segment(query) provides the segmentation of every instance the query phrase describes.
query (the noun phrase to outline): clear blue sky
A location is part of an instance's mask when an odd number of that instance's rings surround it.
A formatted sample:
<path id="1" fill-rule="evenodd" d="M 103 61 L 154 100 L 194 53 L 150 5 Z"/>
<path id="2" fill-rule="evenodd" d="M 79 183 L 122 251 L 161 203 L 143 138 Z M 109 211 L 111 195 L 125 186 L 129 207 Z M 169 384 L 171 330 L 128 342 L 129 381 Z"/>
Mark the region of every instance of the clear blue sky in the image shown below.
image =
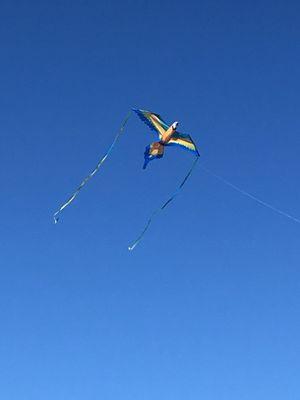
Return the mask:
<path id="1" fill-rule="evenodd" d="M 91 169 L 108 147 L 128 109 L 133 106 L 157 111 L 168 121 L 180 120 L 181 131 L 192 135 L 207 166 L 244 189 L 296 216 L 300 217 L 299 154 L 300 33 L 299 28 L 300 3 L 296 1 L 55 1 L 5 1 L 1 2 L 0 125 L 1 200 L 0 359 L 0 398 L 7 400 L 137 400 L 267 400 L 296 400 L 300 398 L 300 299 L 300 226 L 255 203 L 197 169 L 179 197 L 156 220 L 142 243 L 131 254 L 126 247 L 139 233 L 152 210 L 166 199 L 183 177 L 192 160 L 190 153 L 170 148 L 163 159 L 150 164 L 146 171 L 142 171 L 144 147 L 153 139 L 151 132 L 135 116 L 130 120 L 124 136 L 103 169 L 65 212 L 59 225 L 53 225 L 52 214 Z"/>

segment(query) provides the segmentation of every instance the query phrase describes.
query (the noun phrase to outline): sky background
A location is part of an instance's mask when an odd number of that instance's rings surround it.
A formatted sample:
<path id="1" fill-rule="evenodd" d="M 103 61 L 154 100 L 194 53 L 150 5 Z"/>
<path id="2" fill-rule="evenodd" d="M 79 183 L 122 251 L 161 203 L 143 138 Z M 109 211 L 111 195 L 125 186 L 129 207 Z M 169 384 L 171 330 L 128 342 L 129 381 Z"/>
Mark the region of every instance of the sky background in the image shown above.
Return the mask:
<path id="1" fill-rule="evenodd" d="M 0 67 L 0 162 L 1 188 L 0 263 L 0 398 L 7 400 L 137 400 L 254 400 L 296 400 L 300 398 L 300 252 L 299 247 L 300 225 L 257 204 L 197 168 L 180 195 L 154 222 L 141 244 L 131 253 L 126 248 L 139 234 L 151 212 L 165 200 L 183 178 L 192 161 L 192 154 L 170 147 L 164 158 L 150 164 L 146 171 L 142 170 L 144 148 L 154 138 L 150 130 L 134 115 L 129 121 L 124 135 L 103 168 L 64 213 L 59 224 L 53 225 L 52 215 L 106 151 L 130 106 L 159 112 L 169 123 L 179 119 L 181 131 L 191 134 L 198 146 L 204 165 L 233 183 L 275 206 L 300 218 L 299 155 L 300 32 L 299 27 L 300 2 L 296 1 L 107 1 L 28 1 L 2 0 L 0 7 L 1 62 Z"/>

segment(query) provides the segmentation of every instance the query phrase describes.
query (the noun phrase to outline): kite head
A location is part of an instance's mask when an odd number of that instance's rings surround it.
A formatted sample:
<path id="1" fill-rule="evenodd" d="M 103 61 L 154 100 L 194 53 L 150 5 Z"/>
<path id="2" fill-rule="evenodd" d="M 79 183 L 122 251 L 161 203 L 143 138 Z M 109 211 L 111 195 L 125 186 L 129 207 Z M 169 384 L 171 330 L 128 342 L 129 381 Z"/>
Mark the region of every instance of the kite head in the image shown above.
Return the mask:
<path id="1" fill-rule="evenodd" d="M 180 122 L 175 121 L 172 125 L 172 127 L 175 131 L 176 130 L 179 123 Z"/>

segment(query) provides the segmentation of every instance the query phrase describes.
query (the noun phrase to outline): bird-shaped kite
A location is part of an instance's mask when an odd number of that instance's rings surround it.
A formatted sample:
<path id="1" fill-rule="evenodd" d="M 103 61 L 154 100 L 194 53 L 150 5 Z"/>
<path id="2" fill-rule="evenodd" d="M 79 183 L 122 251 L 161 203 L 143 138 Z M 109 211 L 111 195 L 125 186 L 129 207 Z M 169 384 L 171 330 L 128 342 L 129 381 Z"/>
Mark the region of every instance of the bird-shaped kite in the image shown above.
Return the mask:
<path id="1" fill-rule="evenodd" d="M 150 225 L 153 218 L 157 213 L 165 208 L 176 196 L 182 188 L 191 174 L 199 158 L 199 153 L 191 137 L 191 136 L 177 132 L 178 121 L 176 121 L 169 125 L 157 114 L 149 111 L 137 109 L 132 109 L 148 126 L 158 134 L 158 141 L 152 143 L 146 147 L 144 154 L 144 163 L 143 168 L 144 170 L 149 162 L 157 158 L 162 158 L 164 153 L 165 147 L 174 145 L 179 146 L 192 152 L 196 155 L 195 161 L 181 183 L 171 197 L 160 207 L 153 212 L 148 221 L 144 229 L 140 235 L 131 246 L 128 247 L 129 250 L 133 250 L 135 246 L 139 243 Z M 69 205 L 70 205 L 88 181 L 95 175 L 111 152 L 121 135 L 130 116 L 130 112 L 121 125 L 121 126 L 111 145 L 106 153 L 99 161 L 91 173 L 85 178 L 83 180 L 75 191 L 71 196 L 54 214 L 54 220 L 56 224 L 59 218 L 59 214 Z"/>
<path id="2" fill-rule="evenodd" d="M 179 146 L 195 153 L 199 157 L 199 153 L 190 135 L 182 134 L 177 131 L 178 122 L 176 121 L 170 125 L 166 124 L 163 120 L 159 115 L 149 111 L 136 109 L 133 109 L 137 114 L 143 122 L 144 122 L 153 130 L 158 134 L 159 141 L 151 143 L 150 145 L 146 147 L 144 155 L 145 159 L 143 169 L 145 169 L 148 163 L 152 160 L 163 157 L 164 153 L 165 146 L 173 146 L 171 145 Z"/>
<path id="3" fill-rule="evenodd" d="M 137 109 L 132 109 L 148 126 L 158 134 L 158 141 L 152 143 L 146 147 L 144 154 L 144 170 L 149 162 L 157 158 L 163 158 L 165 147 L 175 145 L 179 146 L 194 153 L 196 157 L 191 167 L 180 184 L 177 189 L 163 205 L 156 209 L 149 218 L 142 232 L 128 249 L 132 251 L 142 239 L 145 233 L 148 229 L 155 215 L 166 208 L 171 201 L 176 197 L 190 176 L 199 158 L 199 153 L 191 136 L 180 133 L 177 130 L 178 122 L 176 121 L 169 125 L 157 114 L 149 111 Z M 131 113 L 131 111 L 122 123 L 120 128 L 107 152 L 98 162 L 96 166 L 88 176 L 83 180 L 75 191 L 71 196 L 54 214 L 54 222 L 58 222 L 60 213 L 69 205 L 73 202 L 81 190 L 86 184 L 97 172 L 110 154 L 123 132 Z M 229 187 L 255 201 L 261 205 L 274 211 L 275 212 L 300 224 L 300 219 L 294 217 L 290 214 L 262 200 L 250 193 L 240 188 L 202 165 L 202 169 L 221 181 Z"/>

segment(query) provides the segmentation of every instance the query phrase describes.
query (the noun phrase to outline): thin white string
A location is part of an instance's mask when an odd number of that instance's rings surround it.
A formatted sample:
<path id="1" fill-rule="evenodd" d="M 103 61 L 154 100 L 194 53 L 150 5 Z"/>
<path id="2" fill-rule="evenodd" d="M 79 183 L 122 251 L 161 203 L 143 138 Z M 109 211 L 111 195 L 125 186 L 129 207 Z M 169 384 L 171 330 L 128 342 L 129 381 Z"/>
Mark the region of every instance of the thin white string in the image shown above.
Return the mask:
<path id="1" fill-rule="evenodd" d="M 204 168 L 203 164 L 199 167 L 203 170 L 214 177 L 243 195 L 248 197 L 253 200 L 265 207 L 270 209 L 279 214 L 285 216 L 285 217 L 290 219 L 297 223 L 300 223 L 300 219 L 297 218 L 282 210 L 277 208 L 270 204 L 262 200 L 250 193 L 244 190 L 233 184 L 226 179 L 216 174 L 216 173 L 205 167 Z"/>

